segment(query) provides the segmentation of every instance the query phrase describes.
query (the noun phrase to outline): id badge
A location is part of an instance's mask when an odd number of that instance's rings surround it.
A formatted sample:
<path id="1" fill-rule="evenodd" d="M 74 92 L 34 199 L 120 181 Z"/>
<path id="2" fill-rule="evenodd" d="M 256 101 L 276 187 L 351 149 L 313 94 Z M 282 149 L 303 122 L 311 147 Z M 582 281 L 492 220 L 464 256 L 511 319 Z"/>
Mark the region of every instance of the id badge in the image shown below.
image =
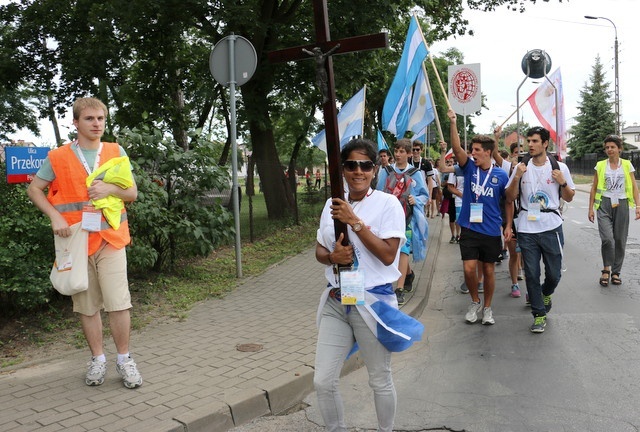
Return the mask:
<path id="1" fill-rule="evenodd" d="M 345 270 L 340 270 L 340 279 L 341 301 L 341 305 L 365 305 L 365 300 L 364 275 L 362 270 Z"/>
<path id="2" fill-rule="evenodd" d="M 483 203 L 471 203 L 470 212 L 470 222 L 473 223 L 482 223 L 483 221 Z"/>
<path id="3" fill-rule="evenodd" d="M 530 221 L 540 221 L 541 217 L 541 206 L 539 202 L 535 203 L 528 203 L 527 220 Z"/>
<path id="4" fill-rule="evenodd" d="M 100 210 L 95 209 L 95 207 L 91 205 L 87 205 L 83 207 L 82 218 L 82 229 L 91 232 L 96 232 L 100 231 L 101 225 L 101 216 L 102 214 Z"/>
<path id="5" fill-rule="evenodd" d="M 616 208 L 619 204 L 619 199 L 617 195 L 611 197 L 611 204 L 612 208 Z"/>

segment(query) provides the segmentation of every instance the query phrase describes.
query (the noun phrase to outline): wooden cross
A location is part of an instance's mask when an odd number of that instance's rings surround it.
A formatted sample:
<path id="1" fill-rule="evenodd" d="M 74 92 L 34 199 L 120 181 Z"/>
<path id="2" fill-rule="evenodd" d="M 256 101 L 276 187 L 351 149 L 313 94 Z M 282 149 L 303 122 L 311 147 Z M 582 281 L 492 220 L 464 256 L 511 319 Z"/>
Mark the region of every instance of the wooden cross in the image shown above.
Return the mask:
<path id="1" fill-rule="evenodd" d="M 327 152 L 332 198 L 344 198 L 340 158 L 340 150 L 335 91 L 333 68 L 331 55 L 389 47 L 387 33 L 381 33 L 354 37 L 331 41 L 328 20 L 327 0 L 313 0 L 316 43 L 302 46 L 294 47 L 268 53 L 269 60 L 274 63 L 311 59 L 315 59 L 317 63 L 317 74 L 323 96 L 323 109 Z M 346 225 L 335 219 L 334 224 L 336 240 L 340 233 L 344 233 L 344 245 L 348 244 L 348 238 Z"/>

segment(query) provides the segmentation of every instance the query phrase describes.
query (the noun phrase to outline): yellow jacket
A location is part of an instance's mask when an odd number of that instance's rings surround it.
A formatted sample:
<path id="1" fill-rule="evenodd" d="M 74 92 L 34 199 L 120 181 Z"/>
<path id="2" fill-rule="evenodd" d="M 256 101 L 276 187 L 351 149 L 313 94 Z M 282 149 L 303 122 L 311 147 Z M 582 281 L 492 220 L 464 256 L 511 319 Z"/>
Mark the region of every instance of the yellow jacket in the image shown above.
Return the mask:
<path id="1" fill-rule="evenodd" d="M 86 184 L 88 188 L 94 180 L 101 180 L 107 183 L 114 184 L 124 189 L 133 186 L 133 177 L 130 162 L 128 156 L 121 156 L 107 161 L 86 178 Z M 121 213 L 124 208 L 124 200 L 112 195 L 103 198 L 91 201 L 96 209 L 101 209 L 106 220 L 116 231 L 119 227 L 121 222 Z"/>

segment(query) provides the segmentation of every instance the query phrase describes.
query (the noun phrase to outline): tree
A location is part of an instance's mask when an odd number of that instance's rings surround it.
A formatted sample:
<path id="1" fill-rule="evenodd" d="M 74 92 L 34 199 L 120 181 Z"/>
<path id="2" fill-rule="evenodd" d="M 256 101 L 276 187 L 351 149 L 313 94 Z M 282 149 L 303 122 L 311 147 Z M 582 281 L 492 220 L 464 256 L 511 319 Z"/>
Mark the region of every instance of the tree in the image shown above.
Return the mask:
<path id="1" fill-rule="evenodd" d="M 602 143 L 604 138 L 615 131 L 615 114 L 613 110 L 609 85 L 605 80 L 602 63 L 597 55 L 589 81 L 580 92 L 581 100 L 578 106 L 577 124 L 571 130 L 573 136 L 568 142 L 570 149 L 569 153 L 571 157 L 579 159 L 584 155 L 590 153 L 602 153 Z"/>
<path id="2" fill-rule="evenodd" d="M 209 74 L 207 60 L 211 47 L 230 32 L 246 37 L 256 49 L 258 64 L 253 78 L 241 88 L 238 111 L 238 133 L 250 146 L 262 183 L 270 218 L 282 218 L 291 214 L 291 192 L 287 188 L 276 143 L 282 134 L 277 128 L 277 107 L 300 104 L 302 113 L 309 113 L 321 100 L 315 86 L 315 69 L 310 61 L 279 65 L 268 63 L 267 52 L 311 42 L 315 39 L 311 1 L 298 0 L 222 0 L 215 2 L 200 0 L 156 0 L 95 2 L 87 0 L 21 0 L 0 7 L 1 12 L 13 11 L 10 35 L 1 34 L 2 43 L 11 42 L 16 60 L 23 62 L 22 77 L 37 92 L 40 117 L 52 117 L 51 113 L 65 111 L 77 96 L 97 95 L 113 108 L 108 127 L 108 135 L 116 135 L 119 128 L 141 126 L 158 127 L 173 137 L 173 142 L 185 150 L 198 135 L 220 130 L 215 124 L 229 126 L 221 91 Z M 329 19 L 332 39 L 336 39 L 386 30 L 390 33 L 391 50 L 380 50 L 336 56 L 334 61 L 337 100 L 345 101 L 365 84 L 369 84 L 367 130 L 373 133 L 376 115 L 381 109 L 401 52 L 410 13 L 417 9 L 428 23 L 430 41 L 466 33 L 469 23 L 462 18 L 463 0 L 391 0 L 374 0 L 364 7 L 356 2 L 344 1 L 329 2 Z M 466 4 L 475 9 L 491 10 L 503 5 L 522 8 L 531 0 L 468 0 Z M 296 133 L 288 144 L 292 149 L 301 135 Z M 211 136 L 211 140 L 226 141 L 222 136 Z M 215 125 L 208 132 L 204 125 L 208 123 Z"/>

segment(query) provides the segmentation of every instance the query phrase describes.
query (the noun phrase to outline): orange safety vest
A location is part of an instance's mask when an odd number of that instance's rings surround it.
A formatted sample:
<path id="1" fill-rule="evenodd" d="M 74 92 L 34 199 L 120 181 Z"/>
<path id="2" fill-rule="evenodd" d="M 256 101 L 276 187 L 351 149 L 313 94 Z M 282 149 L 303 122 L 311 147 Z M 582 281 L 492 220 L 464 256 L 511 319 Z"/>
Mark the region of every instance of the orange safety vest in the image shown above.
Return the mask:
<path id="1" fill-rule="evenodd" d="M 71 147 L 71 142 L 49 152 L 48 155 L 55 177 L 49 186 L 47 199 L 63 216 L 69 225 L 81 222 L 83 206 L 91 204 L 86 185 L 87 172 L 79 159 Z M 121 224 L 118 230 L 114 230 L 102 216 L 101 231 L 89 234 L 88 256 L 97 252 L 103 240 L 120 250 L 131 242 L 126 210 L 124 208 L 121 215 Z M 100 165 L 113 158 L 120 156 L 119 144 L 104 142 L 100 158 Z"/>

